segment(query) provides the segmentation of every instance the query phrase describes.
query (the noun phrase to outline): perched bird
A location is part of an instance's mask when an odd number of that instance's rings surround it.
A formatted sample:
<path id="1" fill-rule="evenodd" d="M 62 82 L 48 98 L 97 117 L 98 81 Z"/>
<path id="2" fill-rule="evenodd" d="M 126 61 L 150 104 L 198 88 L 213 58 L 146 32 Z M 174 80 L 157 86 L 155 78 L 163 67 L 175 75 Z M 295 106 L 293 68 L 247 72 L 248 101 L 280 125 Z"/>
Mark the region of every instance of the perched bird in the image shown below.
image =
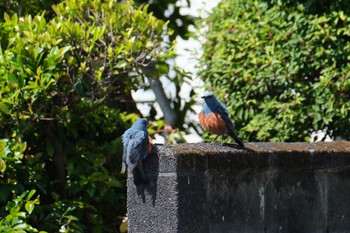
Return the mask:
<path id="1" fill-rule="evenodd" d="M 200 113 L 199 112 L 199 117 L 200 125 L 211 133 L 219 135 L 214 139 L 215 141 L 220 134 L 223 138 L 226 133 L 233 138 L 239 146 L 245 147 L 243 143 L 238 137 L 235 132 L 234 125 L 232 121 L 230 120 L 226 106 L 226 105 L 221 102 L 211 93 L 205 93 L 202 97 L 205 102 Z"/>
<path id="2" fill-rule="evenodd" d="M 148 156 L 152 149 L 152 140 L 148 134 L 147 127 L 147 120 L 144 118 L 140 118 L 127 130 L 126 130 L 122 136 L 123 150 L 123 154 L 122 173 L 126 171 L 125 163 L 130 167 L 134 178 L 134 185 L 144 184 L 148 184 L 149 181 L 143 169 L 142 161 Z"/>

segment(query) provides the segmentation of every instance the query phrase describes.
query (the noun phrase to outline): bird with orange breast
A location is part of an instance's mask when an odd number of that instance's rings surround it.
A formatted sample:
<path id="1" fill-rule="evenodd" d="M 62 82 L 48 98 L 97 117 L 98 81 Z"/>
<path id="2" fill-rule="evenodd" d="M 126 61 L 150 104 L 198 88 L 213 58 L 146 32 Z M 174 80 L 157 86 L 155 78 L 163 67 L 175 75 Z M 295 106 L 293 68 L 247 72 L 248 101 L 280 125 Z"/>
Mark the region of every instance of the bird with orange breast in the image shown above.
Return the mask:
<path id="1" fill-rule="evenodd" d="M 226 133 L 233 138 L 239 146 L 244 147 L 243 143 L 238 137 L 235 131 L 234 124 L 229 117 L 226 105 L 221 102 L 211 93 L 205 93 L 202 97 L 205 102 L 200 113 L 198 114 L 200 124 L 203 128 L 209 131 L 210 133 L 218 135 L 214 140 L 221 135 L 223 139 Z"/>

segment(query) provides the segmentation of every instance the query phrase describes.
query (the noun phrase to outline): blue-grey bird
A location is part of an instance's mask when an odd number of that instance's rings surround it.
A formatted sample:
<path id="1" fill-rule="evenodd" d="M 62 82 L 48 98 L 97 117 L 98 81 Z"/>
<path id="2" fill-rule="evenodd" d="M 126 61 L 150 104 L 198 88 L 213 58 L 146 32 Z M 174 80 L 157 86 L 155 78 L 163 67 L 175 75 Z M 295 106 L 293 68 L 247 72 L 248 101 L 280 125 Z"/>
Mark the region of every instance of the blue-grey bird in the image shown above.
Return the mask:
<path id="1" fill-rule="evenodd" d="M 122 136 L 123 150 L 123 154 L 122 173 L 126 171 L 125 162 L 131 170 L 134 178 L 134 185 L 144 184 L 148 184 L 149 181 L 144 171 L 143 167 L 142 162 L 148 155 L 152 149 L 152 141 L 148 134 L 147 127 L 147 121 L 144 117 L 136 120 L 134 124 L 127 130 L 126 130 Z"/>
<path id="2" fill-rule="evenodd" d="M 219 135 L 213 140 L 215 140 L 220 134 L 223 138 L 226 133 L 233 138 L 239 146 L 245 147 L 243 143 L 238 137 L 235 131 L 234 123 L 230 120 L 226 106 L 226 105 L 221 102 L 211 93 L 205 93 L 202 97 L 205 102 L 199 115 L 199 120 L 202 127 L 207 130 L 211 133 Z"/>

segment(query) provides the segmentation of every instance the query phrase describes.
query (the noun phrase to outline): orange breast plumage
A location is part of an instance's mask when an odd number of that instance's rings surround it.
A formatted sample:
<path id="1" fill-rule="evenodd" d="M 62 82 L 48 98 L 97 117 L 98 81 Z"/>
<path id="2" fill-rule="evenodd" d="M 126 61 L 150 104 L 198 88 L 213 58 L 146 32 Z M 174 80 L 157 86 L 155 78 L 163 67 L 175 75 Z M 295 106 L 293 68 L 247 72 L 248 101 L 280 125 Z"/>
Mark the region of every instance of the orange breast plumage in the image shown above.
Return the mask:
<path id="1" fill-rule="evenodd" d="M 227 129 L 224 121 L 219 114 L 215 113 L 212 113 L 205 115 L 201 112 L 200 112 L 198 118 L 199 116 L 199 121 L 201 126 L 205 129 L 209 131 L 211 133 L 219 135 L 223 135 L 226 131 L 226 129 Z"/>

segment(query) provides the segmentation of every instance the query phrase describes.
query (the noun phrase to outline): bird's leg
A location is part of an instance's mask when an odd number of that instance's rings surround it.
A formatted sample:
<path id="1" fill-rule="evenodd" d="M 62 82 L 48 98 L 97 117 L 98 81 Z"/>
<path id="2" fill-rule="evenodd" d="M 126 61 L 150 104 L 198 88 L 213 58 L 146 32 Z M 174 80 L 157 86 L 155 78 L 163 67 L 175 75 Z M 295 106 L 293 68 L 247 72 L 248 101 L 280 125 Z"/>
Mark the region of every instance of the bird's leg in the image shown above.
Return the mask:
<path id="1" fill-rule="evenodd" d="M 223 146 L 223 142 L 225 138 L 224 135 L 225 134 L 222 135 L 221 146 Z"/>
<path id="2" fill-rule="evenodd" d="M 212 139 L 212 142 L 213 144 L 220 135 L 217 135 L 214 139 L 213 141 Z"/>

